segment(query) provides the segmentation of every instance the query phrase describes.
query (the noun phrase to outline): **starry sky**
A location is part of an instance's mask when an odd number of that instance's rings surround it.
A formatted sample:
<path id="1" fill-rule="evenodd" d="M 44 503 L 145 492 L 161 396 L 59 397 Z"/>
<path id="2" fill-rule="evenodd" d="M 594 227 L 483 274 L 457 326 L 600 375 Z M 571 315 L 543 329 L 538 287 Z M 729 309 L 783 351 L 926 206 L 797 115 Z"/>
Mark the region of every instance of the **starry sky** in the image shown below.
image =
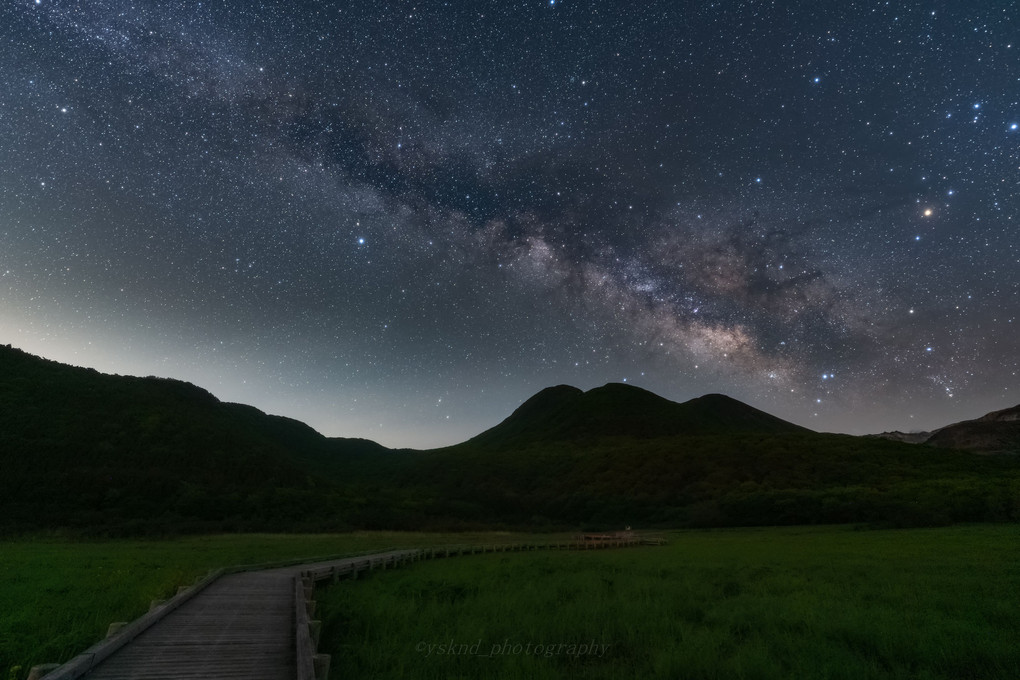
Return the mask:
<path id="1" fill-rule="evenodd" d="M 303 420 L 327 435 L 367 437 L 391 446 L 432 447 L 461 441 L 495 424 L 536 391 L 561 382 L 587 388 L 623 380 L 679 401 L 719 391 L 816 430 L 858 433 L 929 428 L 1020 403 L 1020 237 L 1020 13 L 1015 2 L 862 1 L 504 0 L 393 2 L 279 0 L 0 0 L 0 341 L 52 359 L 121 374 L 166 376 L 192 381 L 220 397 Z"/>

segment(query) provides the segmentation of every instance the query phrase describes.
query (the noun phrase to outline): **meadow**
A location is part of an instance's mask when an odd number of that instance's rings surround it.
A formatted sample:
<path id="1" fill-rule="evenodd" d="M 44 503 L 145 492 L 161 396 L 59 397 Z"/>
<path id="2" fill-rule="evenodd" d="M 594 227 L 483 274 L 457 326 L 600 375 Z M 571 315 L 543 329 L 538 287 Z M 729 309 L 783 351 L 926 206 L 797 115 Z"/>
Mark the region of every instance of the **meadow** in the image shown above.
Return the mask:
<path id="1" fill-rule="evenodd" d="M 257 534 L 204 536 L 154 540 L 71 540 L 64 538 L 27 538 L 0 542 L 0 679 L 9 680 L 24 678 L 33 664 L 65 661 L 103 638 L 110 622 L 133 620 L 147 611 L 151 600 L 171 597 L 180 585 L 189 585 L 213 570 L 228 566 L 351 554 L 400 546 L 444 545 L 467 542 L 501 542 L 526 539 L 523 535 L 498 532 L 446 534 L 379 531 L 316 535 Z"/>
<path id="2" fill-rule="evenodd" d="M 321 589 L 316 596 L 325 627 L 319 650 L 333 654 L 333 670 L 340 677 L 465 678 L 704 678 L 951 679 L 1020 677 L 1020 569 L 1016 562 L 1020 526 L 984 525 L 925 529 L 857 531 L 850 527 L 805 527 L 671 532 L 668 546 L 605 551 L 489 554 L 435 561 Z"/>

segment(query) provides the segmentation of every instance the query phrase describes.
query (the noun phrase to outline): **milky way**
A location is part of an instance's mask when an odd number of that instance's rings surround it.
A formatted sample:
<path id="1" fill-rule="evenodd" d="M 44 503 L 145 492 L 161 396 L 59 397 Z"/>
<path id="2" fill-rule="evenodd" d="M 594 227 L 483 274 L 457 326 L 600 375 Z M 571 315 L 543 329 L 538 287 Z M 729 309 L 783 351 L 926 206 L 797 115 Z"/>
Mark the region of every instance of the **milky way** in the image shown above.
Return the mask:
<path id="1" fill-rule="evenodd" d="M 325 433 L 423 447 L 458 442 L 494 424 L 535 391 L 562 382 L 585 388 L 624 380 L 677 400 L 720 391 L 814 429 L 853 432 L 927 428 L 1018 403 L 1020 276 L 1020 18 L 1014 2 L 414 2 L 373 3 L 111 0 L 3 0 L 0 20 L 0 341 L 55 359 L 117 373 L 170 376 L 195 382 L 221 397 L 303 420 Z"/>

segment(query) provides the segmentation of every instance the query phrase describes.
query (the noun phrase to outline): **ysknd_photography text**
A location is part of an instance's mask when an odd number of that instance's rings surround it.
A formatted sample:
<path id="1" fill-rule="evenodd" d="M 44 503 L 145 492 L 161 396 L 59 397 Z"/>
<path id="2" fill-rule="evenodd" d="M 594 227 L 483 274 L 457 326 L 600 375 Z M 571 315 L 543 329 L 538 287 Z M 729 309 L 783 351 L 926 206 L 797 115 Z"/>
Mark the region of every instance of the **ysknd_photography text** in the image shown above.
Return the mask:
<path id="1" fill-rule="evenodd" d="M 452 640 L 437 642 L 419 641 L 415 646 L 415 651 L 426 658 L 444 656 L 476 656 L 486 658 L 509 656 L 530 656 L 550 658 L 557 656 L 586 657 L 602 658 L 613 645 L 606 643 L 600 643 L 593 639 L 587 642 L 522 642 L 505 639 L 501 642 L 487 643 L 480 639 L 469 642 L 459 642 Z"/>

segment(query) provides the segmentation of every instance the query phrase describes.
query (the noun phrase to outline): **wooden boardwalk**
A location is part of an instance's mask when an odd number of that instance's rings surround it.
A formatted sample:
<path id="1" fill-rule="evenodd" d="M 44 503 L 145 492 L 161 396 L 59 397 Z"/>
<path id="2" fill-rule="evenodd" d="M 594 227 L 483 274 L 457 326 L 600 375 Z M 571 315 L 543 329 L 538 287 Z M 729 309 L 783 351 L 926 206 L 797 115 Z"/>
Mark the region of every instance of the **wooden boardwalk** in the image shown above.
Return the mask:
<path id="1" fill-rule="evenodd" d="M 301 675 L 297 651 L 299 646 L 298 619 L 303 617 L 306 602 L 298 602 L 299 593 L 303 593 L 302 571 L 310 567 L 343 573 L 387 564 L 420 552 L 401 550 L 319 563 L 224 575 L 153 624 L 105 659 L 92 663 L 87 652 L 45 678 L 86 678 L 90 680 L 164 680 L 244 678 L 254 680 L 294 680 Z"/>
<path id="2" fill-rule="evenodd" d="M 542 544 L 475 545 L 388 551 L 374 554 L 268 569 L 236 568 L 231 572 L 214 574 L 201 582 L 45 676 L 46 680 L 183 680 L 187 679 L 322 680 L 328 673 L 329 657 L 319 658 L 315 655 L 318 622 L 311 621 L 315 603 L 308 603 L 317 581 L 358 578 L 358 572 L 421 560 L 480 553 L 537 550 L 573 550 L 662 543 L 659 539 L 621 538 L 599 535 L 598 539 Z"/>

